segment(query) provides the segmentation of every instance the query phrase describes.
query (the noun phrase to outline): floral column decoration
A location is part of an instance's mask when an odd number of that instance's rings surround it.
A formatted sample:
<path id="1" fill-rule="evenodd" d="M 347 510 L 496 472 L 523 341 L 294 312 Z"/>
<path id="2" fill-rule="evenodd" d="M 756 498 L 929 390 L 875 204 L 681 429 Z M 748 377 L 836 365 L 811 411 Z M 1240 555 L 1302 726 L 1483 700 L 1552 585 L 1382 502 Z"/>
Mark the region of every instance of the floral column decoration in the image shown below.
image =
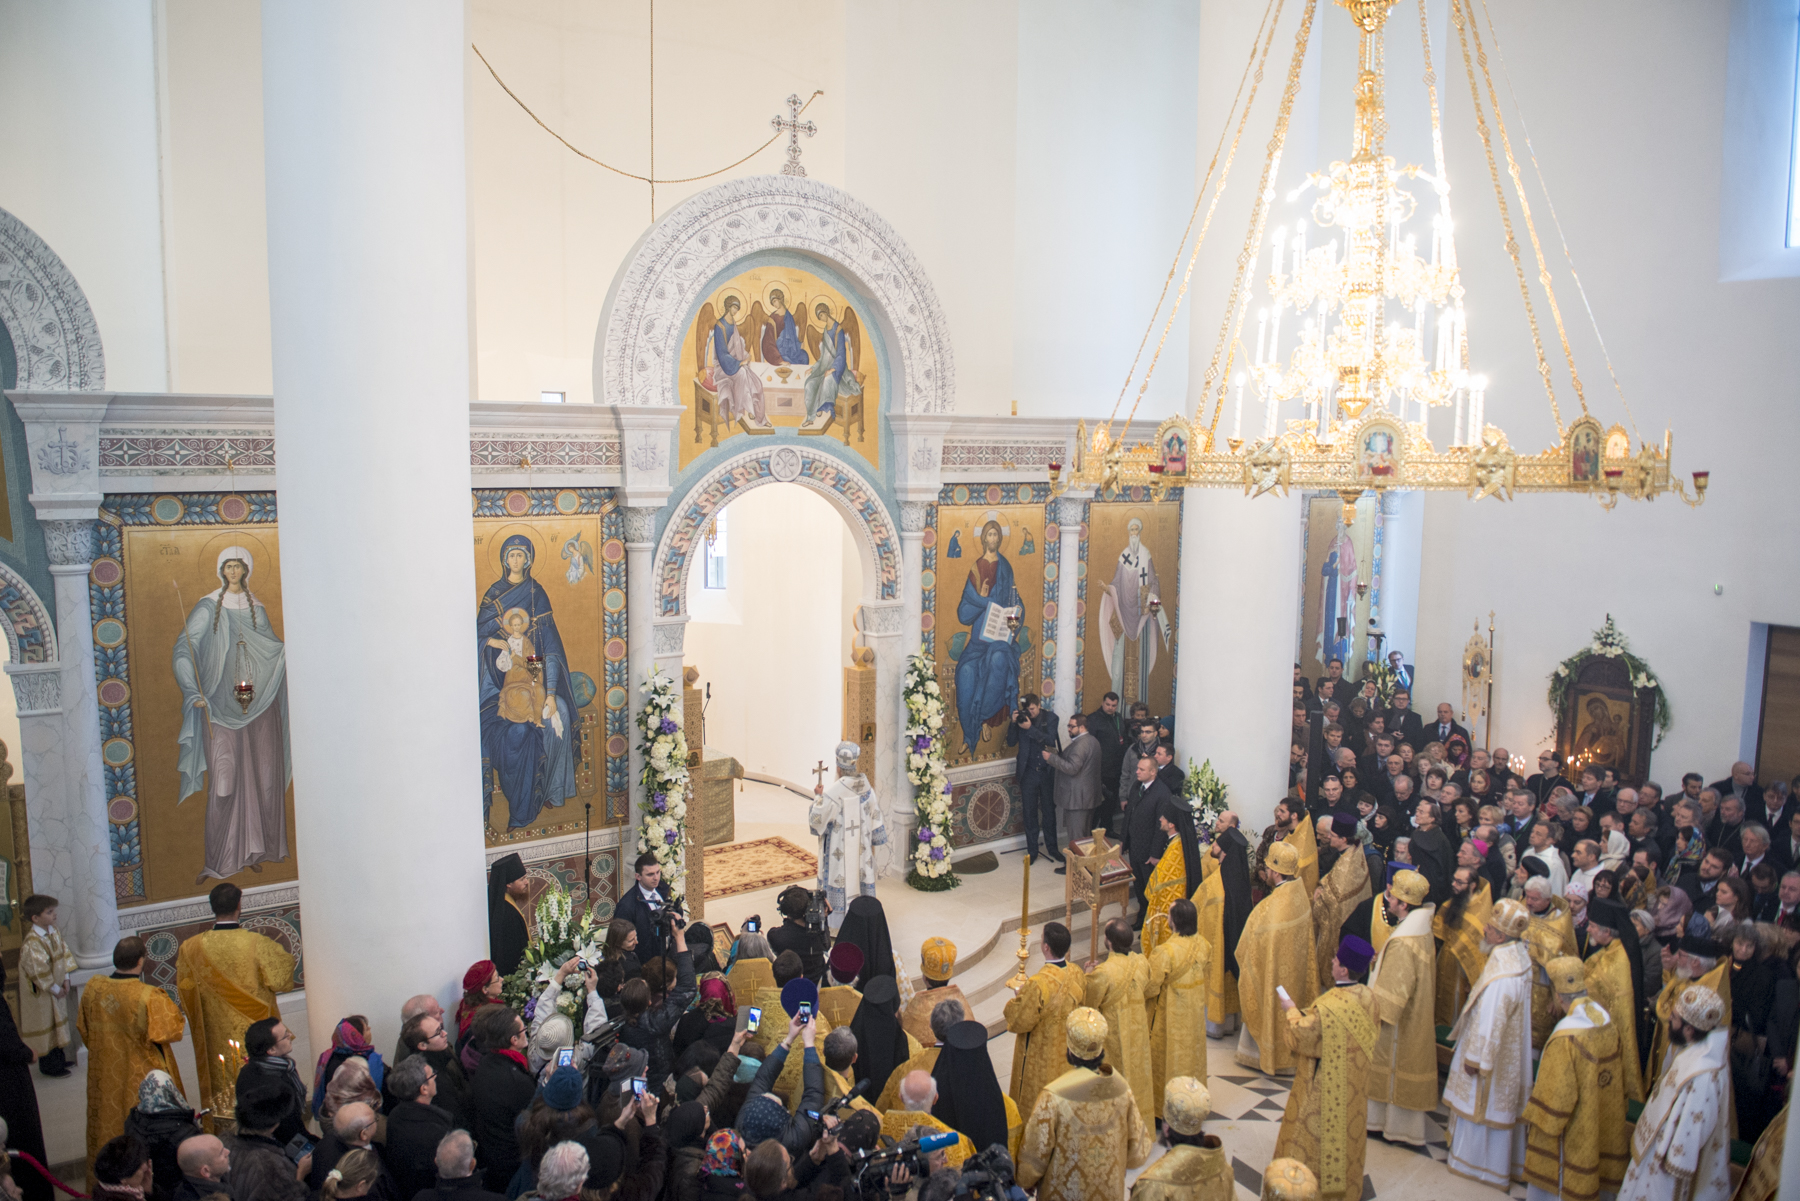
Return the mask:
<path id="1" fill-rule="evenodd" d="M 944 705 L 932 658 L 923 648 L 908 659 L 903 692 L 906 713 L 905 746 L 908 779 L 913 784 L 917 828 L 912 854 L 912 867 L 906 878 L 910 885 L 923 891 L 941 891 L 959 886 L 960 880 L 951 869 L 949 857 L 950 788 L 943 746 Z"/>
<path id="2" fill-rule="evenodd" d="M 662 868 L 662 876 L 670 888 L 673 900 L 684 897 L 686 882 L 684 866 L 685 828 L 689 782 L 687 742 L 677 719 L 681 698 L 671 678 L 654 665 L 640 689 L 645 699 L 639 720 L 644 767 L 641 778 L 645 801 L 638 839 L 638 851 L 654 853 Z"/>

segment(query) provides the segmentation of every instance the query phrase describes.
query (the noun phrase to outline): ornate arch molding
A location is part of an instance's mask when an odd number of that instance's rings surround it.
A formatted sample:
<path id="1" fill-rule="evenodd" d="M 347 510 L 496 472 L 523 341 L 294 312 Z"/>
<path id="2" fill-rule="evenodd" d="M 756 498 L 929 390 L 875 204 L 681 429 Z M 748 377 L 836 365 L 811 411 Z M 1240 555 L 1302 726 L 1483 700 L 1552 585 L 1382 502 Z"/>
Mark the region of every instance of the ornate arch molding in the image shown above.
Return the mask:
<path id="1" fill-rule="evenodd" d="M 18 368 L 17 389 L 24 390 L 98 391 L 105 387 L 104 353 L 97 324 L 85 295 L 62 261 L 31 229 L 6 210 L 0 208 L 0 319 L 13 338 Z"/>
<path id="2" fill-rule="evenodd" d="M 11 661 L 15 664 L 43 664 L 57 661 L 57 652 L 54 628 L 46 606 L 31 586 L 9 566 L 0 561 L 0 624 L 4 629 Z"/>
<path id="3" fill-rule="evenodd" d="M 954 366 L 947 324 L 930 281 L 898 233 L 873 210 L 838 189 L 803 176 L 756 176 L 729 182 L 699 193 L 674 209 L 651 229 L 620 275 L 601 318 L 595 353 L 595 395 L 610 404 L 679 406 L 671 382 L 687 319 L 708 281 L 740 257 L 763 249 L 788 249 L 810 254 L 841 267 L 871 296 L 885 340 L 899 356 L 903 412 L 946 413 L 954 411 Z"/>
<path id="4" fill-rule="evenodd" d="M 793 482 L 810 488 L 832 502 L 849 523 L 873 573 L 865 575 L 865 601 L 890 602 L 898 601 L 901 575 L 900 542 L 892 520 L 868 479 L 842 461 L 798 445 L 778 444 L 747 452 L 725 461 L 703 476 L 676 505 L 657 548 L 653 569 L 658 592 L 656 612 L 659 617 L 685 617 L 688 577 L 702 533 L 712 518 L 729 501 L 751 489 L 772 483 Z"/>

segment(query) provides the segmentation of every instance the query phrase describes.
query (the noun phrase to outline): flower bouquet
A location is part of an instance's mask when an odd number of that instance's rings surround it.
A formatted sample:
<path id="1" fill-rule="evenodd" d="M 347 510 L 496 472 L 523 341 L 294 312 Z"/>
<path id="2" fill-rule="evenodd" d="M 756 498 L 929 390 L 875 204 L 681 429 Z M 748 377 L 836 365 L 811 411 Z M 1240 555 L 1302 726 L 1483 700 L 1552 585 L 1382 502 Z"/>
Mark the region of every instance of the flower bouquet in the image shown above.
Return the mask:
<path id="1" fill-rule="evenodd" d="M 685 894 L 685 822 L 689 781 L 687 741 L 678 720 L 682 699 L 672 679 L 653 666 L 641 690 L 645 698 L 639 721 L 644 765 L 641 776 L 645 797 L 638 837 L 638 851 L 655 853 L 673 900 L 680 901 Z"/>
<path id="2" fill-rule="evenodd" d="M 911 854 L 912 864 L 906 878 L 910 886 L 925 891 L 941 891 L 960 886 L 960 880 L 950 867 L 949 804 L 951 794 L 943 745 L 945 718 L 943 701 L 932 658 L 922 649 L 908 659 L 902 692 L 906 711 L 903 751 L 906 756 L 907 776 L 915 790 L 914 800 L 917 825 Z"/>

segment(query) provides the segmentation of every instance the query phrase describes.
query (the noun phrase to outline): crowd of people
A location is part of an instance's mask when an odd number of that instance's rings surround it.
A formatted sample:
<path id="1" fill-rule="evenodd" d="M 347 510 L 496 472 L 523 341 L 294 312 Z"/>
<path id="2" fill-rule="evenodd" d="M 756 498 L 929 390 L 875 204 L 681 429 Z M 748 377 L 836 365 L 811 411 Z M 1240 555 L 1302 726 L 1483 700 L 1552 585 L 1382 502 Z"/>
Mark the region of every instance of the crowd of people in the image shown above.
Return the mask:
<path id="1" fill-rule="evenodd" d="M 1219 1136 L 1209 1134 L 1208 1042 L 1220 1039 L 1240 1063 L 1292 1083 L 1264 1196 L 1360 1197 L 1369 1140 L 1422 1147 L 1439 1102 L 1451 1113 L 1447 1171 L 1501 1189 L 1523 1180 L 1535 1197 L 1730 1198 L 1732 1141 L 1756 1147 L 1738 1196 L 1772 1198 L 1800 1015 L 1794 948 L 1800 940 L 1800 796 L 1738 764 L 1715 785 L 1689 773 L 1675 797 L 1586 764 L 1568 780 L 1553 752 L 1522 776 L 1506 752 L 1474 749 L 1446 705 L 1421 722 L 1400 690 L 1381 708 L 1336 701 L 1341 664 L 1317 682 L 1296 679 L 1292 786 L 1255 842 L 1230 811 L 1200 829 L 1173 755 L 1170 722 L 1107 695 L 1098 711 L 1064 721 L 1028 696 L 1013 721 L 1030 854 L 1061 860 L 1094 830 L 1111 830 L 1132 885 L 1128 915 L 1104 923 L 1104 955 L 1078 963 L 1062 923 L 1039 930 L 1040 963 L 1005 1004 L 1002 1025 L 1015 1036 L 1010 1078 L 999 1079 L 988 1053 L 991 1034 L 954 981 L 958 949 L 943 937 L 924 942 L 916 988 L 873 894 L 853 897 L 833 938 L 809 889 L 784 890 L 775 927 L 750 918 L 735 934 L 681 918 L 654 855 L 641 856 L 595 963 L 568 958 L 515 1005 L 494 960 L 470 965 L 453 1008 L 424 993 L 401 1006 L 399 1042 L 384 1056 L 367 1015 L 345 1015 L 312 1066 L 297 1064 L 276 996 L 293 985 L 294 961 L 279 944 L 237 922 L 243 896 L 228 882 L 212 890 L 213 926 L 180 946 L 176 1000 L 143 980 L 144 943 L 121 939 L 111 975 L 84 984 L 74 1025 L 87 1049 L 89 1191 L 104 1201 L 449 1201 L 860 1197 L 1124 1197 L 1153 1198 L 1233 1198 L 1236 1178 Z M 30 1069 L 64 1073 L 72 1038 L 56 1004 L 31 1009 L 0 1027 L 0 1115 L 7 1123 L 6 1195 L 49 1201 Z M 28 897 L 23 995 L 63 999 L 74 965 L 55 933 L 56 899 Z M 193 1031 L 199 1105 L 191 1105 L 170 1047 Z M 515 865 L 501 861 L 492 890 L 504 905 Z"/>

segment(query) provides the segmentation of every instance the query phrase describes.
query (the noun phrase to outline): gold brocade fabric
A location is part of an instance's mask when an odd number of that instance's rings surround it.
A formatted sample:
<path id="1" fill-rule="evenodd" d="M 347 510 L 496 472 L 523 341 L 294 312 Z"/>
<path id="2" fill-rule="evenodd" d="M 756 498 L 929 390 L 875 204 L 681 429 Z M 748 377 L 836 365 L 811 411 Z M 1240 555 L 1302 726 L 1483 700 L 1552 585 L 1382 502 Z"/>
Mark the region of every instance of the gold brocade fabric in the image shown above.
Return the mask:
<path id="1" fill-rule="evenodd" d="M 1300 857 L 1300 878 L 1309 897 L 1319 885 L 1318 852 L 1315 832 L 1311 822 L 1303 817 L 1282 840 L 1295 847 Z"/>
<path id="2" fill-rule="evenodd" d="M 97 975 L 84 986 L 76 1025 L 89 1052 L 87 1072 L 87 1151 L 90 1161 L 104 1144 L 123 1133 L 127 1116 L 137 1102 L 140 1082 L 150 1070 L 163 1070 L 171 1076 L 177 1089 L 183 1089 L 181 1077 L 171 1045 L 184 1037 L 183 1013 L 164 991 L 134 978 L 123 980 Z"/>
<path id="3" fill-rule="evenodd" d="M 1371 907 L 1370 933 L 1369 942 L 1376 955 L 1380 956 L 1395 927 L 1389 925 L 1383 904 L 1378 899 Z"/>
<path id="4" fill-rule="evenodd" d="M 1307 1165 L 1318 1178 L 1321 1198 L 1361 1197 L 1366 1146 L 1368 1060 L 1377 1040 L 1376 1003 L 1373 993 L 1361 984 L 1333 987 L 1321 995 L 1315 1007 L 1285 1011 L 1280 1037 L 1298 1064 L 1273 1156 L 1293 1158 Z"/>
<path id="5" fill-rule="evenodd" d="M 1450 928 L 1442 906 L 1433 918 L 1433 934 L 1441 943 L 1438 953 L 1435 1004 L 1436 1025 L 1453 1025 L 1461 1010 L 1474 981 L 1478 980 L 1488 954 L 1488 946 L 1484 939 L 1484 928 L 1493 906 L 1489 885 L 1485 880 L 1478 883 L 1454 929 Z"/>
<path id="6" fill-rule="evenodd" d="M 77 970 L 77 963 L 57 929 L 25 922 L 26 929 L 19 953 L 19 1010 L 17 1023 L 22 1041 L 41 1056 L 58 1047 L 66 1047 L 72 1042 L 69 1027 L 67 994 L 59 998 L 51 995 L 50 988 L 66 983 L 68 974 Z"/>
<path id="7" fill-rule="evenodd" d="M 1224 952 L 1224 885 L 1218 862 L 1209 855 L 1202 855 L 1203 883 L 1193 898 L 1199 913 L 1198 932 L 1214 950 L 1207 968 L 1206 1019 L 1218 1025 L 1240 1010 L 1237 977 L 1227 970 Z"/>
<path id="8" fill-rule="evenodd" d="M 1601 1191 L 1618 1192 L 1629 1160 L 1630 1148 L 1620 1070 L 1622 1055 L 1619 1035 L 1623 1024 L 1604 1019 L 1592 1002 L 1579 1002 L 1589 1007 L 1588 1021 L 1598 1023 L 1577 1029 L 1575 1022 L 1564 1022 L 1546 1042 L 1524 1117 L 1527 1124 L 1524 1175 L 1527 1182 L 1566 1201 L 1593 1201 Z"/>
<path id="9" fill-rule="evenodd" d="M 832 985 L 821 989 L 819 996 L 819 1009 L 833 1027 L 845 1026 L 850 1023 L 861 1001 L 861 993 L 851 985 Z"/>
<path id="10" fill-rule="evenodd" d="M 235 1080 L 246 1055 L 243 1049 L 244 1033 L 252 1022 L 279 1015 L 276 994 L 294 989 L 295 958 L 273 939 L 252 931 L 241 928 L 205 931 L 182 942 L 177 958 L 177 988 L 193 1034 L 201 1108 L 211 1108 L 217 1117 L 230 1118 L 235 1112 Z"/>
<path id="11" fill-rule="evenodd" d="M 1665 1057 L 1669 1048 L 1668 1023 L 1680 994 L 1689 983 L 1698 983 L 1717 993 L 1723 1002 L 1723 1011 L 1717 1029 L 1729 1029 L 1732 1018 L 1732 1004 L 1730 990 L 1729 961 L 1721 961 L 1716 967 L 1696 981 L 1686 980 L 1672 974 L 1665 974 L 1665 985 L 1655 1004 L 1656 1026 L 1651 1058 L 1647 1067 L 1652 1078 L 1659 1077 L 1666 1066 Z"/>
<path id="12" fill-rule="evenodd" d="M 1127 1082 L 1117 1074 L 1102 1074 L 1086 1069 L 1069 1069 L 1044 1087 L 1028 1117 L 1016 1175 L 1017 1183 L 1028 1191 L 1035 1188 L 1038 1201 L 1086 1201 L 1123 1196 L 1126 1171 L 1142 1164 L 1152 1150 L 1153 1131 L 1145 1125 Z"/>
<path id="13" fill-rule="evenodd" d="M 1785 1128 L 1791 1106 L 1791 1099 L 1764 1130 L 1754 1147 L 1749 1165 L 1731 1201 L 1775 1201 L 1778 1192 L 1785 1144 Z"/>
<path id="14" fill-rule="evenodd" d="M 931 1011 L 940 1003 L 953 1000 L 962 1004 L 965 1019 L 973 1016 L 972 1008 L 958 985 L 947 984 L 940 988 L 920 991 L 905 1005 L 900 1014 L 900 1022 L 903 1028 L 922 1045 L 937 1041 L 930 1027 Z"/>
<path id="15" fill-rule="evenodd" d="M 1162 1118 L 1163 1095 L 1168 1080 L 1189 1075 L 1203 1084 L 1207 1082 L 1206 990 L 1212 952 L 1204 937 L 1197 935 L 1171 937 L 1149 955 L 1149 972 L 1151 1092 L 1155 1117 Z"/>
<path id="16" fill-rule="evenodd" d="M 1321 881 L 1313 906 L 1318 977 L 1320 981 L 1329 980 L 1343 922 L 1357 905 L 1371 896 L 1367 859 L 1358 844 L 1353 844 L 1340 854 L 1330 872 Z"/>
<path id="17" fill-rule="evenodd" d="M 1309 894 L 1299 880 L 1288 880 L 1252 909 L 1241 936 L 1237 954 L 1240 970 L 1240 998 L 1245 1026 L 1258 1046 L 1258 1061 L 1245 1063 L 1271 1075 L 1295 1067 L 1294 1057 L 1278 1032 L 1283 1024 L 1276 986 L 1284 986 L 1294 1004 L 1302 1009 L 1312 1004 L 1318 992 Z"/>
<path id="18" fill-rule="evenodd" d="M 774 978 L 772 964 L 769 960 L 758 958 L 742 958 L 734 963 L 725 978 L 732 992 L 735 1005 L 740 1009 L 755 1003 L 754 998 L 759 990 L 774 987 Z"/>
<path id="19" fill-rule="evenodd" d="M 1439 1099 L 1435 1027 L 1433 946 L 1428 915 L 1422 911 L 1402 921 L 1399 935 L 1388 939 L 1371 979 L 1371 990 L 1376 999 L 1381 1027 L 1370 1069 L 1369 1096 L 1374 1101 L 1420 1112 L 1434 1111 Z"/>
<path id="20" fill-rule="evenodd" d="M 1145 885 L 1146 917 L 1142 932 L 1142 948 L 1146 956 L 1173 934 L 1168 917 L 1169 909 L 1176 900 L 1185 899 L 1188 895 L 1185 874 L 1185 855 L 1179 838 L 1170 841 Z"/>
<path id="21" fill-rule="evenodd" d="M 1621 1049 L 1623 1090 L 1627 1100 L 1642 1102 L 1646 1095 L 1639 1059 L 1636 1032 L 1636 1010 L 1628 956 L 1622 943 L 1615 941 L 1592 953 L 1584 964 L 1584 975 L 1590 997 L 1613 1019 Z"/>
<path id="22" fill-rule="evenodd" d="M 909 1072 L 916 1070 L 932 1072 L 941 1049 L 937 1044 L 920 1048 L 908 1059 L 893 1070 L 876 1103 L 876 1108 L 885 1111 L 899 1106 L 899 1091 L 901 1083 Z"/>
<path id="23" fill-rule="evenodd" d="M 1133 1184 L 1129 1201 L 1236 1201 L 1235 1183 L 1229 1161 L 1217 1138 L 1213 1137 L 1211 1146 L 1180 1145 L 1171 1148 L 1140 1175 Z"/>
<path id="24" fill-rule="evenodd" d="M 1071 1011 L 1085 1003 L 1086 976 L 1080 967 L 1046 965 L 1028 979 L 1023 988 L 1003 1007 L 1007 1029 L 1020 1036 L 1015 1043 L 1009 1092 L 1022 1112 L 1030 1115 L 1041 1090 L 1068 1070 L 1066 1022 Z"/>
<path id="25" fill-rule="evenodd" d="M 927 1112 L 896 1109 L 883 1113 L 881 1121 L 881 1134 L 897 1141 L 901 1139 L 916 1125 L 925 1125 L 941 1132 L 950 1132 L 951 1128 Z M 976 1152 L 970 1139 L 959 1134 L 957 1143 L 945 1149 L 949 1166 L 959 1168 L 966 1159 Z"/>
<path id="26" fill-rule="evenodd" d="M 1541 917 L 1535 915 L 1531 918 L 1524 938 L 1533 964 L 1532 1011 L 1532 1045 L 1539 1050 L 1560 1017 L 1545 969 L 1550 960 L 1563 956 L 1576 957 L 1577 951 L 1572 920 L 1567 903 L 1562 897 L 1552 897 L 1550 909 Z"/>
<path id="27" fill-rule="evenodd" d="M 781 1005 L 781 990 L 771 987 L 758 990 L 750 1004 L 761 1008 L 763 1016 L 760 1029 L 773 1032 L 777 1039 L 785 1037 L 786 1029 L 793 1016 Z M 786 1097 L 789 1111 L 796 1112 L 803 1092 L 802 1076 L 804 1064 L 800 1043 L 792 1048 L 774 1085 L 774 1091 Z M 835 1026 L 825 1014 L 821 1005 L 821 1011 L 815 1015 L 815 1043 L 823 1062 L 823 1041 Z M 909 1035 L 909 1045 L 914 1052 L 919 1048 Z"/>
<path id="28" fill-rule="evenodd" d="M 1150 1054 L 1149 1016 L 1146 1001 L 1150 991 L 1150 964 L 1142 954 L 1113 952 L 1087 975 L 1084 1004 L 1102 1013 L 1107 1023 L 1105 1062 L 1127 1081 L 1135 1097 L 1144 1123 L 1153 1127 L 1156 1109 Z"/>

